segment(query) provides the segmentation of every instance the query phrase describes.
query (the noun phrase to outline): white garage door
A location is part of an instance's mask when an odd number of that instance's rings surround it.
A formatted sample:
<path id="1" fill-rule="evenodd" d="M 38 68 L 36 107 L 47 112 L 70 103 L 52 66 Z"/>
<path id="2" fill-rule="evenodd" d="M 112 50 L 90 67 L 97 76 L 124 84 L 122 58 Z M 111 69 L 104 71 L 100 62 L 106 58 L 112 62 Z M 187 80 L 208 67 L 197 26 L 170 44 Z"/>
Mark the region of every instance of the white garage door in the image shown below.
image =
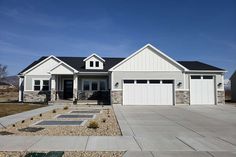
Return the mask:
<path id="1" fill-rule="evenodd" d="M 212 76 L 191 76 L 190 89 L 190 104 L 195 105 L 195 104 L 198 105 L 211 104 L 215 104 L 215 94 L 214 81 L 214 77 Z"/>
<path id="2" fill-rule="evenodd" d="M 173 105 L 173 81 L 171 80 L 124 80 L 123 85 L 123 104 L 126 105 Z"/>

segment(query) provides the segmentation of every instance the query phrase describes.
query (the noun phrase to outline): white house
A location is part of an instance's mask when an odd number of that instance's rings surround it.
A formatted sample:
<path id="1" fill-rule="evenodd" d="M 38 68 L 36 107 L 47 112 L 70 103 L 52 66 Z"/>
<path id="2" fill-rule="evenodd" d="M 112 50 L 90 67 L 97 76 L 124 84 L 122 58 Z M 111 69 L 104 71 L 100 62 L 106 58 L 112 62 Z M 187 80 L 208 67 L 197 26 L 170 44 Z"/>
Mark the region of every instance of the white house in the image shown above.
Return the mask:
<path id="1" fill-rule="evenodd" d="M 126 58 L 111 58 L 103 57 L 93 54 L 87 57 L 60 57 L 52 56 L 42 57 L 38 60 L 34 62 L 19 73 L 20 83 L 19 101 L 31 102 L 40 101 L 44 101 L 46 95 L 52 101 L 60 99 L 76 99 L 81 100 L 94 99 L 105 103 L 129 105 L 171 105 L 184 104 L 193 105 L 220 104 L 224 103 L 224 76 L 225 70 L 197 61 L 176 61 L 150 44 L 148 44 L 143 47 Z"/>

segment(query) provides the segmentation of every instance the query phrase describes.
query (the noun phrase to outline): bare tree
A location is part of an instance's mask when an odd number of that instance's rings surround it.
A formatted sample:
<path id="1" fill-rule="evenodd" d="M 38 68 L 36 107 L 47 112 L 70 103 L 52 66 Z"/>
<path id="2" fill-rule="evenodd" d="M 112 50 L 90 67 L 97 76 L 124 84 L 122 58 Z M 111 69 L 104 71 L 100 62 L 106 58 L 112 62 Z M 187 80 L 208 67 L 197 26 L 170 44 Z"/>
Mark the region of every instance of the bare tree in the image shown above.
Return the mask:
<path id="1" fill-rule="evenodd" d="M 7 75 L 7 66 L 5 65 L 0 64 L 0 80 L 4 79 Z"/>

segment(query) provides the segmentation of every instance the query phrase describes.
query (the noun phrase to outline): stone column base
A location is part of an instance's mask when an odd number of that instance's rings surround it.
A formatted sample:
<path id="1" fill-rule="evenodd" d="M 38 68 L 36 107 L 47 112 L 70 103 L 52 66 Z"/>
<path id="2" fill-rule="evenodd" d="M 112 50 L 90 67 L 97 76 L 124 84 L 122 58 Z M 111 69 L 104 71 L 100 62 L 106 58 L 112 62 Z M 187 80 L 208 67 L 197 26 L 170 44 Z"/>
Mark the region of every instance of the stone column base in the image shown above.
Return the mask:
<path id="1" fill-rule="evenodd" d="M 190 103 L 190 96 L 189 91 L 175 91 L 176 95 L 176 105 L 180 104 L 189 105 Z"/>
<path id="2" fill-rule="evenodd" d="M 111 103 L 114 104 L 123 104 L 123 91 L 122 90 L 120 91 L 111 91 Z"/>
<path id="3" fill-rule="evenodd" d="M 217 104 L 225 104 L 225 91 L 217 91 Z"/>

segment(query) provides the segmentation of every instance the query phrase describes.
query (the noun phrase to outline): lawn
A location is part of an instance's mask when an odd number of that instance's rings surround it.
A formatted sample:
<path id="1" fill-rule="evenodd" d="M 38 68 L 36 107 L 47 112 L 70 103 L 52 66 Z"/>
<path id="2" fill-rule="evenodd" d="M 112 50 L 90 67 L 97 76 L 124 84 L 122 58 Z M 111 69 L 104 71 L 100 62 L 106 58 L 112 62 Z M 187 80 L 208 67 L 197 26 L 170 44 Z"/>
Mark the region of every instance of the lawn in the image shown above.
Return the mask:
<path id="1" fill-rule="evenodd" d="M 29 104 L 13 103 L 0 103 L 0 117 L 2 117 L 18 113 L 31 110 L 36 109 L 42 107 L 46 106 L 45 105 L 37 104 Z"/>

